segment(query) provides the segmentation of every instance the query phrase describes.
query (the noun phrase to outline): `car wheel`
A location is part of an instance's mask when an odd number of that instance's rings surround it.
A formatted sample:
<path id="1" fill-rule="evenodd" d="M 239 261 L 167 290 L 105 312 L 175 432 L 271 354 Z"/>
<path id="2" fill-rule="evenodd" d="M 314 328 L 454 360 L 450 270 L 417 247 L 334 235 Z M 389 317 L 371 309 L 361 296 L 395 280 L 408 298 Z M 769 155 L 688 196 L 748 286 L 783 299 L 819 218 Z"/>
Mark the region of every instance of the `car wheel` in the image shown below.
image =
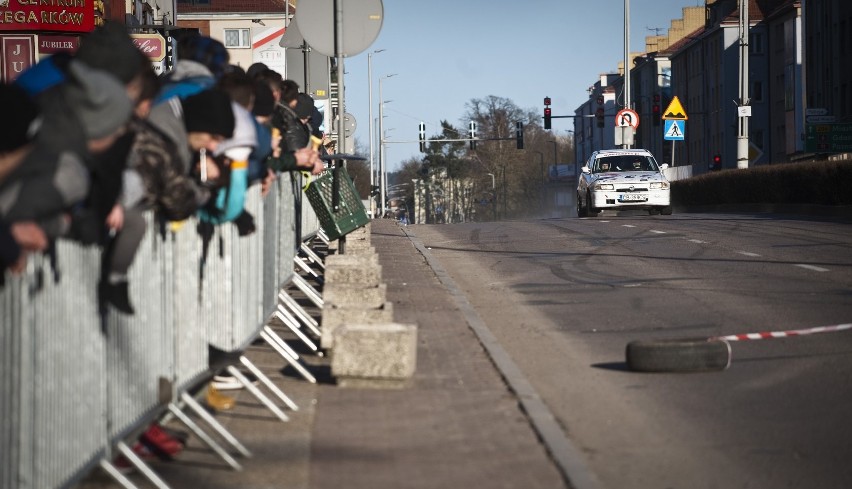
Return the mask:
<path id="1" fill-rule="evenodd" d="M 656 215 L 660 214 L 660 209 L 658 208 L 649 208 L 648 211 L 649 215 Z"/>
<path id="2" fill-rule="evenodd" d="M 663 215 L 672 215 L 673 211 L 673 209 L 671 205 L 667 206 L 665 206 L 660 209 L 660 213 Z"/>
<path id="3" fill-rule="evenodd" d="M 644 372 L 692 372 L 725 370 L 730 365 L 731 355 L 730 345 L 726 340 L 707 338 L 693 338 L 689 339 L 679 339 L 636 341 L 630 342 L 626 348 L 626 359 L 628 367 L 633 371 Z"/>
<path id="4" fill-rule="evenodd" d="M 588 212 L 587 208 L 582 205 L 582 201 L 579 192 L 577 195 L 577 213 L 578 217 L 588 217 Z"/>
<path id="5" fill-rule="evenodd" d="M 596 208 L 592 207 L 591 202 L 592 204 L 592 199 L 590 193 L 591 192 L 587 192 L 587 214 L 590 216 L 594 217 L 600 214 L 601 210 Z"/>

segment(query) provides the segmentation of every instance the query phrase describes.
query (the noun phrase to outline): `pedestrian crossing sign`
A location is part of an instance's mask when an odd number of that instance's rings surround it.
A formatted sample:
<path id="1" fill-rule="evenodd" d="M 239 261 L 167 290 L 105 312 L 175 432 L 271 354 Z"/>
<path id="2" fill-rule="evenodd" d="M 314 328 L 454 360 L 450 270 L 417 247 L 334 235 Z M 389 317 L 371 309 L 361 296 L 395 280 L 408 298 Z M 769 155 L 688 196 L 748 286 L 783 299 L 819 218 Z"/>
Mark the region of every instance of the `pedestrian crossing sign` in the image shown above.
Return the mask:
<path id="1" fill-rule="evenodd" d="M 685 121 L 681 120 L 665 120 L 664 131 L 664 140 L 679 140 L 681 141 L 685 139 Z"/>

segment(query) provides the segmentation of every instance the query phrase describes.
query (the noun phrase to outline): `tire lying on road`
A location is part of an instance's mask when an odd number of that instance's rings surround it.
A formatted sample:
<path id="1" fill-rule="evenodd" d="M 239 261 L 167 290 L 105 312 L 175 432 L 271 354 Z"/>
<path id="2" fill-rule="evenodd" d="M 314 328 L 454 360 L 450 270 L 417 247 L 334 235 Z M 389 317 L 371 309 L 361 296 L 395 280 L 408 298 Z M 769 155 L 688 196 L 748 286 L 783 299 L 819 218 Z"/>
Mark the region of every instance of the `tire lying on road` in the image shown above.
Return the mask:
<path id="1" fill-rule="evenodd" d="M 626 346 L 626 361 L 630 370 L 641 372 L 695 372 L 724 370 L 730 365 L 731 357 L 731 349 L 729 343 L 725 340 L 710 338 L 691 338 L 689 339 L 672 339 L 632 341 Z"/>

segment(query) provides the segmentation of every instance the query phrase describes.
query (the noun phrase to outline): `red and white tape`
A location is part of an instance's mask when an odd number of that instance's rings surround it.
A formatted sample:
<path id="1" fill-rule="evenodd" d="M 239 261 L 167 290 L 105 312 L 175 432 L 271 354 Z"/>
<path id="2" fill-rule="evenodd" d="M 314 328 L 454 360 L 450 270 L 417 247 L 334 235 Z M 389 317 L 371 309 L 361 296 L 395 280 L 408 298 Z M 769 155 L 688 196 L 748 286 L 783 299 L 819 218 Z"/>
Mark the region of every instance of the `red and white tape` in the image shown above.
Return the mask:
<path id="1" fill-rule="evenodd" d="M 821 333 L 834 332 L 852 329 L 852 323 L 838 325 L 826 326 L 795 330 L 739 334 L 713 337 L 712 339 L 730 341 L 743 341 L 782 338 L 807 335 Z"/>

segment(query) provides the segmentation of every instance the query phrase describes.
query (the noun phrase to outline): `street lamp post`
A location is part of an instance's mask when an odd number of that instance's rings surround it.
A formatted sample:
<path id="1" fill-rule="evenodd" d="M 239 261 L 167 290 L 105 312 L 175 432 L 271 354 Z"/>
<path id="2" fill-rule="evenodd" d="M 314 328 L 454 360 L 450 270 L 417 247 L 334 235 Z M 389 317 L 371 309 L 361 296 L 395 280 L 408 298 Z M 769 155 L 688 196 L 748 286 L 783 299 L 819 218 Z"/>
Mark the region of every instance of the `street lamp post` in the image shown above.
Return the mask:
<path id="1" fill-rule="evenodd" d="M 535 150 L 533 152 L 538 154 L 540 158 L 540 167 L 542 180 L 541 181 L 541 186 L 540 197 L 542 210 L 544 210 L 545 196 L 545 192 L 546 176 L 543 158 L 543 152 Z"/>
<path id="2" fill-rule="evenodd" d="M 380 177 L 381 207 L 380 211 L 383 217 L 386 207 L 386 192 L 387 180 L 386 163 L 384 155 L 383 112 L 384 104 L 390 101 L 385 101 L 383 97 L 383 80 L 397 75 L 395 74 L 389 74 L 379 78 L 379 97 L 380 101 L 379 106 L 379 136 L 380 140 L 379 151 L 379 173 Z"/>
<path id="3" fill-rule="evenodd" d="M 554 165 L 555 167 L 558 163 L 557 162 L 557 141 L 553 140 L 549 140 L 548 142 L 553 144 L 554 146 Z"/>
<path id="4" fill-rule="evenodd" d="M 369 103 L 369 113 L 370 129 L 369 133 L 370 141 L 369 145 L 370 155 L 370 186 L 371 192 L 375 182 L 375 170 L 374 147 L 375 136 L 372 122 L 373 120 L 373 105 L 372 82 L 372 55 L 378 53 L 385 51 L 384 48 L 368 53 L 368 61 Z M 371 215 L 375 218 L 375 200 L 371 195 L 370 199 L 371 211 Z"/>
<path id="5" fill-rule="evenodd" d="M 492 173 L 487 173 L 487 175 L 491 176 L 492 182 L 492 200 L 491 205 L 492 203 L 493 218 L 496 222 L 497 219 L 496 210 L 496 202 L 493 201 L 496 200 L 496 194 L 495 175 Z"/>

